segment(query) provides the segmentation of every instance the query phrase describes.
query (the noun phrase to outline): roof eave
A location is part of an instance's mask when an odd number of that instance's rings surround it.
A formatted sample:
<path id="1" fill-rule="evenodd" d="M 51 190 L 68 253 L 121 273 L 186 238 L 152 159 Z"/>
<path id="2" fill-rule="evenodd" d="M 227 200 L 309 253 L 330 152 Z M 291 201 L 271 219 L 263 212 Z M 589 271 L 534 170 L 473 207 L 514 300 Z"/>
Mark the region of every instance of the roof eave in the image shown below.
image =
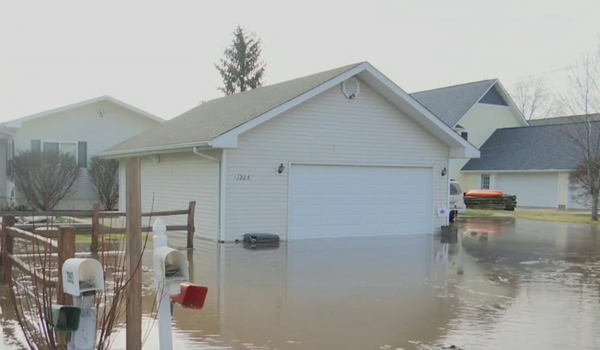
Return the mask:
<path id="1" fill-rule="evenodd" d="M 135 148 L 123 150 L 113 150 L 115 151 L 108 150 L 99 154 L 100 157 L 105 158 L 122 158 L 143 156 L 155 154 L 173 153 L 195 148 L 195 147 L 209 149 L 213 148 L 208 141 L 204 141 L 200 142 L 196 142 L 168 145 L 147 147 Z"/>

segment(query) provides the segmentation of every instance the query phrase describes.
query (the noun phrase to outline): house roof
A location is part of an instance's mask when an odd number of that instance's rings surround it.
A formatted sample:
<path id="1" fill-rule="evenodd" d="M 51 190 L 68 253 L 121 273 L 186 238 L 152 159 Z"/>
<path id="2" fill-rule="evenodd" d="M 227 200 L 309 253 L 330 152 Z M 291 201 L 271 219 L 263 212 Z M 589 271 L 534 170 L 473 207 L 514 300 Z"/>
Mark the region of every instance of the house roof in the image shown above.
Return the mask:
<path id="1" fill-rule="evenodd" d="M 480 149 L 481 155 L 479 159 L 470 159 L 461 171 L 504 171 L 515 170 L 519 171 L 536 170 L 574 170 L 581 160 L 581 149 L 575 140 L 585 134 L 585 123 L 574 123 L 572 124 L 559 124 L 497 129 L 483 145 Z M 596 127 L 600 127 L 599 122 Z"/>
<path id="2" fill-rule="evenodd" d="M 178 150 L 194 147 L 213 148 L 237 147 L 237 137 L 242 133 L 339 84 L 351 77 L 358 76 L 370 86 L 445 143 L 455 152 L 454 157 L 476 157 L 479 153 L 476 148 L 464 140 L 440 120 L 367 62 L 362 62 L 326 71 L 296 79 L 227 96 L 206 102 L 174 118 L 152 128 L 105 151 L 103 155 L 107 157 L 120 157 L 135 154 L 148 154 Z"/>
<path id="3" fill-rule="evenodd" d="M 542 125 L 563 124 L 576 123 L 580 122 L 584 122 L 586 118 L 586 115 L 576 115 L 572 116 L 567 116 L 557 117 L 538 119 L 533 119 L 529 120 L 530 125 Z M 589 119 L 592 121 L 600 121 L 600 114 L 588 114 Z"/>
<path id="4" fill-rule="evenodd" d="M 470 109 L 473 105 L 477 103 L 485 94 L 498 81 L 495 79 L 490 79 L 481 81 L 474 82 L 451 86 L 424 91 L 412 93 L 411 96 L 437 116 L 449 126 L 454 127 Z"/>
<path id="5" fill-rule="evenodd" d="M 107 95 L 98 97 L 73 104 L 53 109 L 27 116 L 1 123 L 0 122 L 0 127 L 13 128 L 18 128 L 22 127 L 22 123 L 56 114 L 57 113 L 66 111 L 104 101 L 110 102 L 124 108 L 150 119 L 159 122 L 163 122 L 164 120 L 152 114 L 137 108 L 117 99 Z"/>

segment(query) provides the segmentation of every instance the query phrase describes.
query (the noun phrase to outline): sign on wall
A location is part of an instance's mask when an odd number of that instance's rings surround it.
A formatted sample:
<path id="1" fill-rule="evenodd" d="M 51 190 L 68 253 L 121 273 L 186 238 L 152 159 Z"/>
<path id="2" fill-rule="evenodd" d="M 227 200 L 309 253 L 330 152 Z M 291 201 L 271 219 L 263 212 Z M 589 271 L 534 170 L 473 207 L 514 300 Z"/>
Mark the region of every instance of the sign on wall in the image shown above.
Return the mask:
<path id="1" fill-rule="evenodd" d="M 251 177 L 250 174 L 241 173 L 237 173 L 236 175 L 235 173 L 235 180 L 250 180 Z"/>

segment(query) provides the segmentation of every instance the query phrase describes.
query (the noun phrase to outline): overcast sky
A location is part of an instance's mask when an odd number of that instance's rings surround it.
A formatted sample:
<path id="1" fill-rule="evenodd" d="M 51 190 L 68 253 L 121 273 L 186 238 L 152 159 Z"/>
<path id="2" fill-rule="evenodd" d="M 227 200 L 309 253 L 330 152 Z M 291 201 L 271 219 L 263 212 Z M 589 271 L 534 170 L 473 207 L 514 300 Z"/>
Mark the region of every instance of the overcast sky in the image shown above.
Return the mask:
<path id="1" fill-rule="evenodd" d="M 267 64 L 266 83 L 270 84 L 360 61 L 368 61 L 408 92 L 496 77 L 508 88 L 524 76 L 545 74 L 553 79 L 565 73 L 564 68 L 574 62 L 582 52 L 594 50 L 598 45 L 600 0 L 510 0 L 498 1 L 476 0 L 450 0 L 329 1 L 325 0 L 233 1 L 74 1 L 12 2 L 1 0 L 0 5 L 0 120 L 4 121 L 83 100 L 107 94 L 166 119 L 172 118 L 206 100 L 220 96 L 221 79 L 214 67 L 226 45 L 230 43 L 234 27 L 239 24 L 260 36 L 264 45 L 262 57 Z"/>

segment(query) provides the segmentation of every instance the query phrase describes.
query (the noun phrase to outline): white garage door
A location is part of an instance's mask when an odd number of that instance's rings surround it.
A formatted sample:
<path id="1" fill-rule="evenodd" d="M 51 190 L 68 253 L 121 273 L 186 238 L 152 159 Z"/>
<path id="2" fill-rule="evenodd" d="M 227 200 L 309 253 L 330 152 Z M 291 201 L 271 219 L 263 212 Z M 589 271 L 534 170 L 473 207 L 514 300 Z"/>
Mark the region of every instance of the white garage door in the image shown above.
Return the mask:
<path id="1" fill-rule="evenodd" d="M 558 173 L 535 173 L 517 174 L 513 173 L 509 174 L 499 173 L 496 177 L 494 189 L 499 190 L 507 194 L 512 194 L 517 196 L 517 206 L 550 207 L 556 208 L 558 205 Z"/>
<path id="2" fill-rule="evenodd" d="M 289 239 L 331 237 L 388 235 L 418 233 L 432 233 L 434 216 L 432 186 L 432 168 L 365 167 L 343 166 L 325 166 L 293 165 L 291 171 L 290 188 Z"/>

